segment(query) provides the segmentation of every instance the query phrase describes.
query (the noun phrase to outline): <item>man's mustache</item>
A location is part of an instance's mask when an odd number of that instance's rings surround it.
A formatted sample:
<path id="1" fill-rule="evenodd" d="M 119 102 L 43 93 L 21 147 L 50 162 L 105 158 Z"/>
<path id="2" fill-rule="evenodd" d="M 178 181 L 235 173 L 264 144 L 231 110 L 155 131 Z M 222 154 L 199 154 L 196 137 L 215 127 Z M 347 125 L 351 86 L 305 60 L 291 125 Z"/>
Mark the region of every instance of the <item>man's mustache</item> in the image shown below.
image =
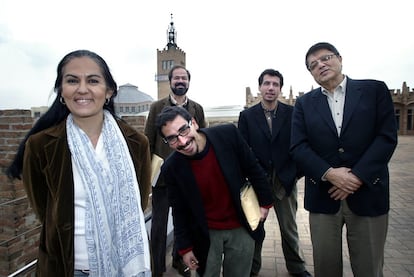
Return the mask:
<path id="1" fill-rule="evenodd" d="M 178 88 L 176 87 L 180 86 L 186 87 L 186 84 L 182 82 L 179 82 L 175 84 L 175 88 Z"/>
<path id="2" fill-rule="evenodd" d="M 182 150 L 186 147 L 191 143 L 193 139 L 192 139 L 188 141 L 187 141 L 185 145 L 181 145 L 177 147 L 177 150 Z"/>

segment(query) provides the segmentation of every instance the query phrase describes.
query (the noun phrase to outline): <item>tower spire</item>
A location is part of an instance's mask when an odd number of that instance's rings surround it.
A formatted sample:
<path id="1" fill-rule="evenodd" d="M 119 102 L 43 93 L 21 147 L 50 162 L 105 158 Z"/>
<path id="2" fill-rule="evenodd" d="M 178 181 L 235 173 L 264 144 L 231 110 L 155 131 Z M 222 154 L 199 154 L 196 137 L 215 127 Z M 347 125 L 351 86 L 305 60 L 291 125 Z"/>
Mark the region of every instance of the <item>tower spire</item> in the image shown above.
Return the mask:
<path id="1" fill-rule="evenodd" d="M 177 34 L 174 25 L 173 19 L 173 15 L 171 12 L 171 20 L 170 25 L 167 31 L 167 48 L 173 47 L 177 47 L 177 43 L 176 45 L 177 39 Z"/>

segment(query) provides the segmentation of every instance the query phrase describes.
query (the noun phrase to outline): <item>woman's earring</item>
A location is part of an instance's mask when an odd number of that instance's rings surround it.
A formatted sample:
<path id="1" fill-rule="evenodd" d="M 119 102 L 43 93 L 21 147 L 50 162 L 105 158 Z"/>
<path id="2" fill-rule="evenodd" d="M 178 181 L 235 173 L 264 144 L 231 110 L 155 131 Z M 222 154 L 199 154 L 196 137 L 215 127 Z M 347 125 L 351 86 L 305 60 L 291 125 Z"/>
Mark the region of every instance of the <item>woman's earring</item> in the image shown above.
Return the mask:
<path id="1" fill-rule="evenodd" d="M 66 105 L 66 104 L 63 97 L 61 95 L 59 100 L 62 105 Z"/>
<path id="2" fill-rule="evenodd" d="M 109 105 L 110 101 L 110 98 L 106 98 L 105 103 L 105 105 Z"/>

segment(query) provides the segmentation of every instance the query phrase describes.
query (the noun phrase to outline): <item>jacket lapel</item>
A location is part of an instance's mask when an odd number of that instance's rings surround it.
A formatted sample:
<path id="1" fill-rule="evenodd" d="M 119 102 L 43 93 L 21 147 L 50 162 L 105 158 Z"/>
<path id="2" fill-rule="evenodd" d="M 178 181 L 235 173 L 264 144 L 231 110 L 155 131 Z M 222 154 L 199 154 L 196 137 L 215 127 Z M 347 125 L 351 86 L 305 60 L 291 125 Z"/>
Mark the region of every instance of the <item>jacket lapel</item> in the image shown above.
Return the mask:
<path id="1" fill-rule="evenodd" d="M 278 106 L 277 108 L 276 115 L 273 119 L 272 117 L 272 140 L 276 138 L 282 127 L 287 115 L 286 111 L 286 107 L 278 102 Z"/>
<path id="2" fill-rule="evenodd" d="M 52 176 L 51 188 L 51 192 L 55 192 L 57 196 L 58 195 L 69 195 L 73 194 L 73 186 L 69 184 L 73 184 L 72 166 L 71 161 L 71 155 L 68 146 L 67 142 L 66 125 L 66 119 L 56 129 L 52 129 L 48 134 L 54 138 L 50 140 L 51 141 L 44 146 L 45 155 L 48 160 L 48 169 L 50 176 Z M 71 204 L 65 207 L 73 206 Z"/>
<path id="3" fill-rule="evenodd" d="M 353 80 L 348 78 L 347 84 L 346 87 L 346 93 L 344 107 L 343 121 L 342 125 L 341 134 L 342 134 L 348 125 L 352 116 L 352 115 L 360 100 L 361 95 L 362 91 L 361 87 L 356 86 L 354 81 Z"/>
<path id="4" fill-rule="evenodd" d="M 46 174 L 50 176 L 50 181 L 49 183 L 51 196 L 54 200 L 54 206 L 56 213 L 56 222 L 58 227 L 57 231 L 62 240 L 70 244 L 72 241 L 72 232 L 74 213 L 74 188 L 73 173 L 70 150 L 69 150 L 67 142 L 66 125 L 66 120 L 65 120 L 55 128 L 54 128 L 47 134 L 52 137 L 44 147 L 45 157 L 47 159 Z M 64 253 L 69 255 L 71 253 Z"/>
<path id="5" fill-rule="evenodd" d="M 174 168 L 173 170 L 176 172 L 177 179 L 180 180 L 179 185 L 182 193 L 186 200 L 188 201 L 191 208 L 191 212 L 195 215 L 194 217 L 198 222 L 199 226 L 208 226 L 204 216 L 201 216 L 204 214 L 204 210 L 200 210 L 200 205 L 203 201 L 201 197 L 201 194 L 196 181 L 194 174 L 192 173 L 191 164 L 189 158 L 178 152 L 173 153 L 174 157 L 171 159 L 175 159 Z M 204 232 L 208 233 L 208 230 L 204 230 Z"/>
<path id="6" fill-rule="evenodd" d="M 254 106 L 252 111 L 253 113 L 253 117 L 255 120 L 257 124 L 259 130 L 265 134 L 268 139 L 271 139 L 271 134 L 262 108 L 260 103 Z"/>
<path id="7" fill-rule="evenodd" d="M 333 120 L 331 111 L 330 109 L 325 95 L 322 94 L 321 88 L 318 88 L 316 92 L 313 96 L 313 102 L 316 112 L 319 113 L 322 119 L 334 133 L 337 137 L 338 136 L 336 127 Z"/>

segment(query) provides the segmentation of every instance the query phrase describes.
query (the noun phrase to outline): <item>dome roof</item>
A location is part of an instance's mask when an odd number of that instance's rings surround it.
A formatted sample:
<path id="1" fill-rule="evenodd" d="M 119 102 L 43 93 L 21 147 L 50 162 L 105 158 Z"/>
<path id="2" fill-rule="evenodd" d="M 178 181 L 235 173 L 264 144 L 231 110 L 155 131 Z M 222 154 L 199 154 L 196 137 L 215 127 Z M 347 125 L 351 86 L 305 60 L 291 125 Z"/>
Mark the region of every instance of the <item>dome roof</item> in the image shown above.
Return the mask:
<path id="1" fill-rule="evenodd" d="M 118 93 L 114 100 L 115 103 L 136 103 L 149 102 L 153 102 L 154 100 L 151 96 L 143 92 L 139 91 L 137 86 L 127 83 L 127 84 L 120 86 L 118 90 Z"/>

